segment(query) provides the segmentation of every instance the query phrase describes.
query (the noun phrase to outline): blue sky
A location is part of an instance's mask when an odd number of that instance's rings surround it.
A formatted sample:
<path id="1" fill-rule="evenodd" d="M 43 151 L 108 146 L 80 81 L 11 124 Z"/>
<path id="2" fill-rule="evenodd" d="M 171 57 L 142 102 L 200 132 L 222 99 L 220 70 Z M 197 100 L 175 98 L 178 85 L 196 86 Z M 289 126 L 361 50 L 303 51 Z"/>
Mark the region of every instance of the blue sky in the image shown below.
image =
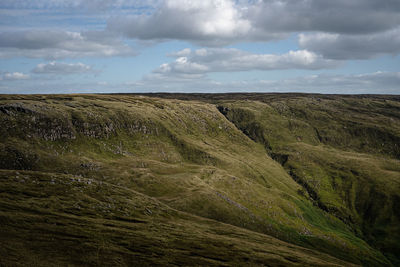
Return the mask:
<path id="1" fill-rule="evenodd" d="M 400 94 L 400 0 L 339 0 L 335 1 L 315 0 L 167 0 L 163 1 L 121 0 L 35 0 L 1 0 L 0 5 L 0 93 L 62 93 L 153 92 L 291 92 Z"/>

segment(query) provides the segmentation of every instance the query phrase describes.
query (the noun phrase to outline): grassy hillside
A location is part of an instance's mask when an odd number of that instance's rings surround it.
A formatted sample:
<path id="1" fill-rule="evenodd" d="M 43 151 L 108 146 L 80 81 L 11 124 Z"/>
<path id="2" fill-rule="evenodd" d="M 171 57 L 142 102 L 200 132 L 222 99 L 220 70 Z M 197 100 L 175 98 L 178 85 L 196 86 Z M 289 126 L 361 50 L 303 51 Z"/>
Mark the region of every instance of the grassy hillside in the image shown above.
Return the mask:
<path id="1" fill-rule="evenodd" d="M 1 193 L 0 238 L 1 242 L 0 261 L 3 266 L 52 266 L 75 265 L 94 266 L 105 265 L 109 266 L 194 265 L 209 265 L 228 266 L 245 264 L 296 265 L 337 266 L 350 264 L 328 255 L 293 245 L 268 236 L 174 210 L 154 199 L 124 187 L 70 175 L 29 171 L 8 171 L 4 170 L 0 172 Z"/>
<path id="2" fill-rule="evenodd" d="M 38 95 L 34 96 L 2 96 L 0 103 L 0 158 L 1 180 L 0 193 L 2 234 L 0 262 L 7 265 L 17 262 L 22 265 L 74 264 L 79 265 L 185 264 L 216 265 L 333 265 L 385 265 L 396 264 L 399 239 L 399 117 L 399 102 L 395 99 L 350 100 L 345 98 L 319 99 L 309 96 L 266 95 L 261 99 L 234 99 L 228 95 L 216 98 L 179 100 L 132 95 Z"/>
<path id="3" fill-rule="evenodd" d="M 396 255 L 400 255 L 400 208 L 398 204 L 400 199 L 400 164 L 399 160 L 400 138 L 400 101 L 389 98 L 389 99 L 349 97 L 320 97 L 299 96 L 287 99 L 263 100 L 261 102 L 222 102 L 219 108 L 225 116 L 253 140 L 264 145 L 271 157 L 280 162 L 291 176 L 304 188 L 304 192 L 317 206 L 338 218 L 352 228 L 354 233 L 385 253 L 387 257 L 398 264 L 399 260 Z"/>

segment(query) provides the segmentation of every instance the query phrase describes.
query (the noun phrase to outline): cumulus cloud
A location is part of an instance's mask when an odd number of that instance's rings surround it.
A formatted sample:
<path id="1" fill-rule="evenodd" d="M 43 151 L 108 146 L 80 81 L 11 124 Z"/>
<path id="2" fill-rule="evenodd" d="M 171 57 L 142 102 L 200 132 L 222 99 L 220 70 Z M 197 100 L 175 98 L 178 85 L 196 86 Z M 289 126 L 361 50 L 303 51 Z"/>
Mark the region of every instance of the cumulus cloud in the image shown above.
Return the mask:
<path id="1" fill-rule="evenodd" d="M 169 54 L 174 59 L 160 66 L 134 86 L 140 90 L 185 90 L 190 87 L 197 91 L 210 90 L 234 90 L 289 91 L 326 90 L 357 90 L 363 92 L 361 88 L 366 88 L 373 92 L 383 92 L 375 88 L 398 93 L 398 73 L 377 72 L 363 75 L 313 76 L 277 81 L 240 82 L 222 83 L 208 79 L 208 73 L 262 70 L 275 70 L 298 69 L 316 70 L 336 67 L 345 60 L 358 59 L 367 59 L 386 54 L 398 55 L 400 51 L 400 0 L 338 0 L 334 1 L 312 0 L 116 0 L 85 0 L 2 0 L 0 4 L 0 58 L 21 57 L 46 59 L 51 62 L 40 64 L 31 71 L 32 79 L 25 73 L 0 73 L 1 87 L 14 85 L 31 87 L 33 82 L 48 83 L 48 89 L 54 88 L 55 76 L 50 75 L 38 77 L 38 73 L 68 74 L 93 72 L 92 67 L 79 63 L 64 63 L 57 61 L 64 58 L 132 56 L 136 55 L 131 46 L 169 40 L 180 40 L 202 45 L 207 48 L 194 50 L 186 49 Z M 235 49 L 221 48 L 229 44 L 278 40 L 297 35 L 299 48 L 292 45 L 290 49 L 301 49 L 281 54 L 258 54 Z M 81 82 L 76 80 L 73 88 L 79 88 Z M 88 81 L 82 88 L 92 88 Z M 83 26 L 88 31 L 80 31 Z M 52 80 L 43 82 L 44 78 Z M 80 80 L 87 78 L 81 75 Z"/>
<path id="2" fill-rule="evenodd" d="M 245 18 L 241 6 L 230 0 L 205 0 L 201 1 L 189 0 L 167 0 L 157 8 L 155 12 L 149 14 L 126 17 L 116 17 L 108 21 L 108 26 L 110 30 L 119 31 L 131 38 L 147 40 L 166 40 L 170 39 L 187 40 L 206 45 L 223 45 L 243 39 L 254 39 L 261 38 L 265 40 L 277 39 L 282 37 L 280 33 L 267 32 L 254 32 L 250 18 Z"/>
<path id="3" fill-rule="evenodd" d="M 32 71 L 33 73 L 40 74 L 62 74 L 60 75 L 67 74 L 81 74 L 86 73 L 93 72 L 93 70 L 91 66 L 86 65 L 82 63 L 68 63 L 58 62 L 52 61 L 54 62 L 44 63 L 38 64 Z"/>
<path id="4" fill-rule="evenodd" d="M 289 0 L 265 0 L 261 1 L 256 1 L 256 4 L 250 5 L 246 12 L 246 16 L 253 18 L 255 28 L 266 31 L 287 31 L 291 32 L 308 31 L 319 31 L 332 33 L 353 34 L 361 34 L 378 32 L 387 30 L 400 23 L 400 2 L 396 0 L 354 0 L 350 1 L 346 0 L 325 1 L 317 0 L 299 0 L 295 1 Z"/>
<path id="5" fill-rule="evenodd" d="M 168 75 L 175 74 L 202 74 L 212 72 L 223 72 L 240 71 L 261 70 L 296 69 L 317 69 L 330 68 L 338 66 L 338 62 L 331 60 L 327 60 L 316 54 L 307 50 L 289 51 L 288 53 L 279 55 L 271 54 L 255 54 L 231 48 L 211 48 L 207 49 L 204 48 L 193 51 L 186 49 L 170 54 L 178 58 L 173 62 L 163 64 L 153 72 Z"/>
<path id="6" fill-rule="evenodd" d="M 49 30 L 31 30 L 33 31 L 0 32 L 0 57 L 16 57 L 21 56 L 33 58 L 44 58 L 49 59 L 85 57 L 101 56 L 101 57 L 134 55 L 135 54 L 129 46 L 125 44 L 118 38 L 110 33 L 98 31 L 82 32 L 84 33 L 76 32 Z"/>
<path id="7" fill-rule="evenodd" d="M 1 75 L 0 76 L 0 80 L 10 81 L 19 80 L 25 80 L 30 78 L 31 77 L 27 74 L 26 74 L 19 72 L 7 72 Z"/>
<path id="8" fill-rule="evenodd" d="M 396 54 L 400 53 L 400 27 L 383 32 L 364 35 L 348 35 L 338 34 L 322 33 L 300 34 L 299 37 L 299 43 L 300 47 L 322 54 L 324 57 L 334 59 L 366 59 L 378 56 L 384 54 Z"/>
<path id="9" fill-rule="evenodd" d="M 101 0 L 97 1 L 79 0 L 70 1 L 62 0 L 40 0 L 36 1 L 20 0 L 16 1 L 4 0 L 0 5 L 0 10 L 7 10 L 1 15 L 5 17 L 10 10 L 29 9 L 35 14 L 36 21 L 37 10 L 66 10 L 71 7 L 75 12 L 69 12 L 66 19 L 77 12 L 84 17 L 89 15 L 81 10 L 96 9 L 108 11 L 107 16 L 95 18 L 95 22 L 103 25 L 107 20 L 107 29 L 99 32 L 76 32 L 43 30 L 11 32 L 0 33 L 0 57 L 23 56 L 53 59 L 70 57 L 103 56 L 124 56 L 133 54 L 133 50 L 120 39 L 119 34 L 132 39 L 143 41 L 183 40 L 206 46 L 221 46 L 239 42 L 268 41 L 286 38 L 292 34 L 303 33 L 300 37 L 300 45 L 303 49 L 336 59 L 367 58 L 382 54 L 399 54 L 398 41 L 400 22 L 400 0 L 340 0 L 332 1 L 310 0 L 192 0 L 154 0 L 150 1 L 138 0 Z M 90 25 L 94 22 L 87 17 L 85 23 Z M 61 15 L 52 13 L 54 19 Z M 81 17 L 75 19 L 81 21 Z"/>
<path id="10" fill-rule="evenodd" d="M 144 40 L 165 40 L 174 39 L 190 41 L 205 46 L 223 46 L 228 44 L 246 41 L 267 41 L 285 38 L 293 33 L 302 32 L 299 40 L 301 48 L 317 53 L 332 59 L 364 59 L 384 54 L 399 54 L 400 18 L 400 1 L 394 0 L 357 0 L 349 1 L 345 0 L 331 1 L 309 0 L 262 0 L 254 1 L 208 0 L 203 1 L 187 0 L 166 0 L 163 4 L 159 4 L 153 12 L 146 14 L 127 17 L 115 17 L 109 20 L 108 29 L 122 33 L 129 38 Z"/>
<path id="11" fill-rule="evenodd" d="M 358 0 L 348 1 L 344 0 L 332 1 L 310 0 L 267 0 L 245 1 L 223 0 L 167 0 L 156 7 L 155 11 L 148 14 L 125 17 L 115 17 L 108 21 L 109 29 L 121 32 L 130 38 L 149 40 L 156 40 L 175 39 L 191 41 L 207 46 L 211 46 L 246 41 L 265 41 L 284 38 L 289 34 L 295 32 L 320 32 L 346 34 L 365 34 L 385 31 L 400 25 L 400 2 L 396 0 Z"/>

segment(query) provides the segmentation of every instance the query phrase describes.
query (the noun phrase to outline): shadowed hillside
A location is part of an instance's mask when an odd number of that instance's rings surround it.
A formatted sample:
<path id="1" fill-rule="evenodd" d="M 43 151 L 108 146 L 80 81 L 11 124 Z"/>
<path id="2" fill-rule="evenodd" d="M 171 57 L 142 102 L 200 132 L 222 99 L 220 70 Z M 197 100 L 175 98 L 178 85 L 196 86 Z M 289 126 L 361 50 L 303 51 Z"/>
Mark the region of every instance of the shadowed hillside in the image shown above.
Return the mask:
<path id="1" fill-rule="evenodd" d="M 335 96 L 280 94 L 158 95 L 153 97 L 136 95 L 92 95 L 2 96 L 0 103 L 0 169 L 1 236 L 0 263 L 7 265 L 63 265 L 68 263 L 76 265 L 174 265 L 313 265 L 398 265 L 400 230 L 399 224 L 400 176 L 400 103 L 398 98 L 390 96 Z"/>
<path id="2" fill-rule="evenodd" d="M 398 203 L 400 190 L 399 183 L 400 105 L 397 101 L 369 99 L 326 99 L 301 97 L 293 99 L 274 101 L 267 103 L 232 103 L 219 107 L 222 113 L 252 139 L 264 145 L 271 157 L 281 163 L 296 182 L 300 184 L 317 206 L 333 215 L 352 227 L 354 232 L 359 236 L 383 250 L 392 258 L 400 252 L 398 242 L 400 235 L 398 226 L 400 214 Z"/>

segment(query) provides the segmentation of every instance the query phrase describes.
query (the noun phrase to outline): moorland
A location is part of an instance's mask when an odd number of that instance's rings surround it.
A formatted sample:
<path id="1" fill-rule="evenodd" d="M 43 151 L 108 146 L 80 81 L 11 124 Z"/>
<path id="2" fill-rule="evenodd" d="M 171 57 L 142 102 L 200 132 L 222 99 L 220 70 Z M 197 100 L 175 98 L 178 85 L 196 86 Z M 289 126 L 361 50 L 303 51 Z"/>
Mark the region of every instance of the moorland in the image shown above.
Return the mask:
<path id="1" fill-rule="evenodd" d="M 245 266 L 399 266 L 400 259 L 400 96 L 380 95 L 260 94 L 250 93 L 227 94 L 159 94 L 0 95 L 0 266 L 146 266 L 150 265 Z"/>

